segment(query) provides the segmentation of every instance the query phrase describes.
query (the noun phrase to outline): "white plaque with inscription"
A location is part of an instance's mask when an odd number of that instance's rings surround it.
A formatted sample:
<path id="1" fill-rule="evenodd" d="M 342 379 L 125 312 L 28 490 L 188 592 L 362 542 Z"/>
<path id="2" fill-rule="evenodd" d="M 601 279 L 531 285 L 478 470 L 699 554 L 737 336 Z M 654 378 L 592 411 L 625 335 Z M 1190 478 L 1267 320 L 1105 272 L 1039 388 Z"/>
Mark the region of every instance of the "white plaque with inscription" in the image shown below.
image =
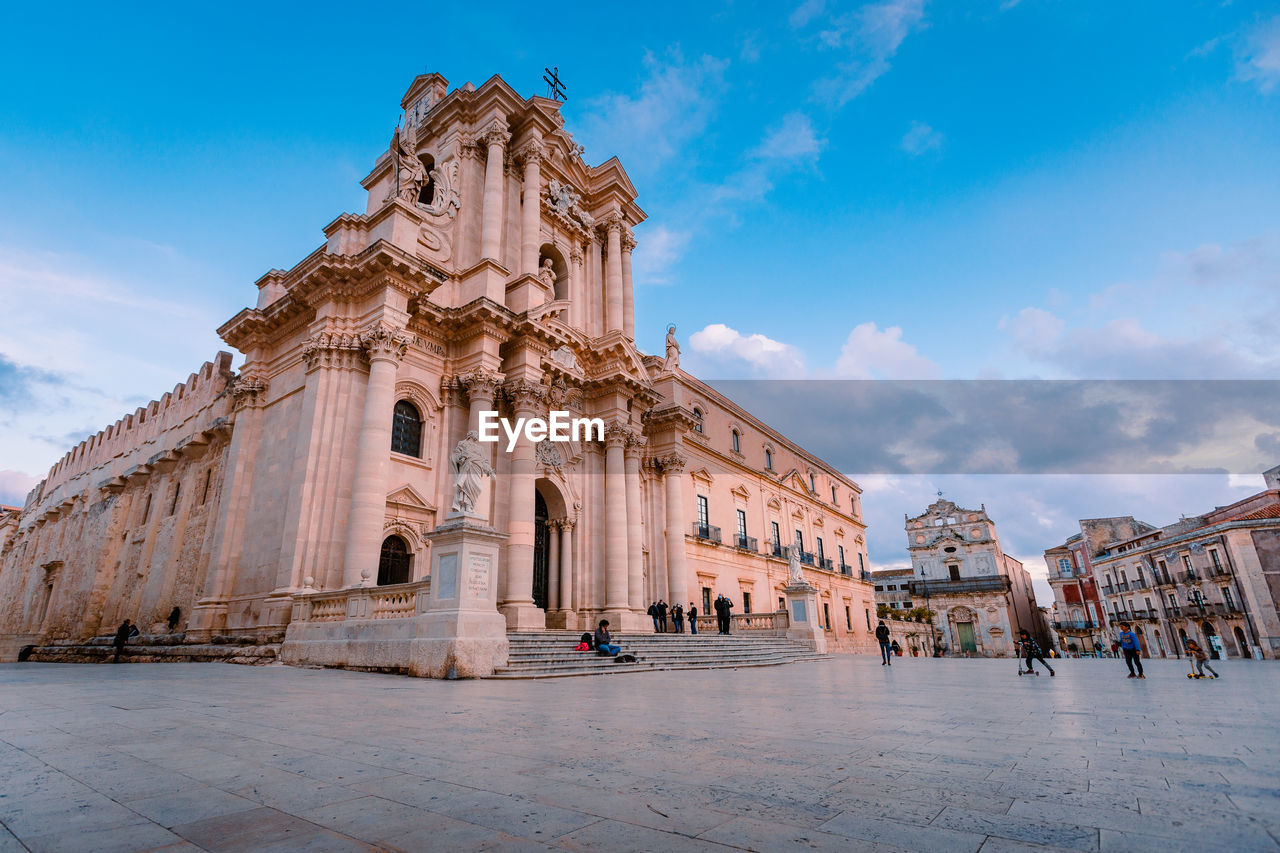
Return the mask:
<path id="1" fill-rule="evenodd" d="M 490 595 L 492 559 L 490 554 L 471 554 L 467 580 L 468 592 L 471 597 L 479 599 L 488 599 Z"/>

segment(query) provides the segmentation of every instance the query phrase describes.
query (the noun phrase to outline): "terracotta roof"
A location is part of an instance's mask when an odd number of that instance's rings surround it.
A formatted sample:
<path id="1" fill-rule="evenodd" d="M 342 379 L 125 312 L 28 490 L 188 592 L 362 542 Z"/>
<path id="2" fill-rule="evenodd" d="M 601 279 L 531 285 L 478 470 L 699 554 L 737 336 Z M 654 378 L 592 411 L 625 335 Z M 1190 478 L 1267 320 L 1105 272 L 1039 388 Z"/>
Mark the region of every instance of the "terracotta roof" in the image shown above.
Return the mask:
<path id="1" fill-rule="evenodd" d="M 1250 520 L 1256 520 L 1272 518 L 1280 518 L 1280 503 L 1275 504 L 1271 504 L 1249 513 L 1231 517 L 1229 521 Z"/>

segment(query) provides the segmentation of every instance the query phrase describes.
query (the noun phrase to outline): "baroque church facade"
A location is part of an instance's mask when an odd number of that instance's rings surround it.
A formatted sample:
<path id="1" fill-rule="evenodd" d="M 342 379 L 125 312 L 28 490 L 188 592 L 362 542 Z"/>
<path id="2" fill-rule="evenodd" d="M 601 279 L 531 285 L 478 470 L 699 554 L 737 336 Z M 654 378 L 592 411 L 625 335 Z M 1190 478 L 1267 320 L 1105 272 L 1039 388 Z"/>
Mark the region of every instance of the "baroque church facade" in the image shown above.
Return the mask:
<path id="1" fill-rule="evenodd" d="M 480 499 L 490 524 L 504 535 L 496 600 L 509 630 L 583 629 L 604 616 L 623 632 L 645 629 L 647 604 L 659 598 L 705 609 L 718 594 L 730 597 L 738 614 L 782 611 L 788 544 L 802 540 L 806 578 L 818 591 L 818 615 L 832 649 L 866 650 L 874 612 L 859 486 L 680 368 L 674 335 L 663 357 L 644 354 L 634 344 L 633 228 L 645 220 L 632 184 L 616 157 L 590 167 L 550 98 L 521 97 L 499 77 L 450 91 L 443 77 L 417 77 L 401 102 L 405 116 L 365 181 L 367 209 L 332 220 L 323 245 L 289 270 L 271 270 L 259 280 L 257 301 L 219 327 L 220 336 L 244 356 L 238 372 L 223 352 L 163 397 L 82 442 L 53 467 L 19 510 L 0 517 L 0 653 L 9 660 L 23 644 L 93 637 L 130 617 L 146 631 L 164 631 L 170 615 L 188 642 L 222 636 L 279 641 L 303 600 L 346 590 L 407 590 L 396 602 L 430 582 L 430 534 L 448 514 L 453 491 L 448 454 L 488 410 L 507 418 L 547 417 L 551 409 L 606 421 L 604 441 L 486 443 L 494 473 Z"/>

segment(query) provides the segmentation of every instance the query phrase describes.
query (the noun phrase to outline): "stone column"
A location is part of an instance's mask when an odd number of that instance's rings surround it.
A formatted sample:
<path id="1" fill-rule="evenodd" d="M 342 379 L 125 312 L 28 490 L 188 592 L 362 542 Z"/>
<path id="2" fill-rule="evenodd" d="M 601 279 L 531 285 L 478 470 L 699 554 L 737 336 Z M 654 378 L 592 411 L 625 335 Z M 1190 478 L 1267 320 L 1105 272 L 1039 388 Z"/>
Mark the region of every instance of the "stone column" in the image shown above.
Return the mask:
<path id="1" fill-rule="evenodd" d="M 504 151 L 510 136 L 502 122 L 495 120 L 482 137 L 487 147 L 487 157 L 484 181 L 481 257 L 500 261 L 502 236 L 503 205 Z"/>
<path id="2" fill-rule="evenodd" d="M 584 319 L 586 306 L 585 299 L 585 288 L 583 284 L 583 269 L 584 255 L 581 247 L 575 239 L 571 251 L 569 265 L 569 291 L 570 305 L 569 316 L 570 327 L 584 329 L 585 325 Z"/>
<path id="3" fill-rule="evenodd" d="M 511 630 L 539 630 L 545 628 L 545 612 L 534 604 L 532 596 L 533 563 L 535 524 L 535 446 L 522 432 L 512 451 L 504 591 L 500 607 Z M 525 418 L 542 414 L 545 393 L 537 383 L 522 380 L 505 384 L 504 390 L 511 403 L 516 418 Z"/>
<path id="4" fill-rule="evenodd" d="M 458 376 L 458 384 L 467 391 L 469 405 L 467 431 L 478 431 L 481 411 L 494 411 L 494 400 L 496 391 L 501 379 L 499 375 L 482 370 L 478 370 L 471 373 Z"/>
<path id="5" fill-rule="evenodd" d="M 627 506 L 628 595 L 629 607 L 634 611 L 644 611 L 642 520 L 641 483 L 640 479 L 641 455 L 644 440 L 642 436 L 633 434 L 628 437 L 624 463 L 626 483 L 625 487 Z"/>
<path id="6" fill-rule="evenodd" d="M 542 157 L 542 148 L 541 139 L 530 141 L 519 150 L 524 166 L 523 196 L 524 200 L 521 215 L 521 260 L 519 274 L 533 275 L 538 272 L 540 237 L 540 164 Z"/>
<path id="7" fill-rule="evenodd" d="M 636 242 L 629 228 L 621 234 L 621 268 L 623 303 L 623 330 L 628 338 L 634 338 L 634 301 L 632 275 L 631 256 Z"/>
<path id="8" fill-rule="evenodd" d="M 376 578 L 386 507 L 387 472 L 389 463 L 397 367 L 406 352 L 409 338 L 403 330 L 377 325 L 360 336 L 369 361 L 369 371 L 361 426 L 357 447 L 352 495 L 348 518 L 343 580 L 344 588 L 360 584 L 364 571 Z"/>
<path id="9" fill-rule="evenodd" d="M 629 609 L 628 580 L 629 575 L 628 554 L 628 530 L 624 458 L 626 440 L 628 431 L 612 423 L 606 431 L 605 485 L 605 551 L 606 611 L 621 612 Z"/>
<path id="10" fill-rule="evenodd" d="M 688 520 L 685 514 L 683 500 L 683 471 L 686 464 L 685 458 L 677 453 L 671 453 L 659 459 L 665 483 L 666 505 L 666 554 L 669 603 L 679 602 L 687 606 L 690 600 L 688 596 L 684 532 Z"/>
<path id="11" fill-rule="evenodd" d="M 622 275 L 621 240 L 622 224 L 620 219 L 616 217 L 606 223 L 607 236 L 606 283 L 606 331 L 622 330 L 623 326 L 624 314 Z"/>
<path id="12" fill-rule="evenodd" d="M 561 610 L 568 613 L 574 610 L 573 531 L 575 523 L 572 519 L 565 519 L 560 522 L 561 534 L 560 538 L 559 581 L 559 605 Z"/>
<path id="13" fill-rule="evenodd" d="M 562 533 L 560 520 L 548 520 L 549 545 L 548 586 L 546 613 L 559 609 L 559 570 L 560 548 Z"/>

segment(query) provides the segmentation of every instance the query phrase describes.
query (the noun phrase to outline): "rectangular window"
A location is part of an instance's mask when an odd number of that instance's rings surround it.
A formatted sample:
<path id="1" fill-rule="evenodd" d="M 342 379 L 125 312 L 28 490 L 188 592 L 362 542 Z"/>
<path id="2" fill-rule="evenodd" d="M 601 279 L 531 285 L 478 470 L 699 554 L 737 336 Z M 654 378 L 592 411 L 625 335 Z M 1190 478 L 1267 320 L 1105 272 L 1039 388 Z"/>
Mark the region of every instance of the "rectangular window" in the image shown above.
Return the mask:
<path id="1" fill-rule="evenodd" d="M 1193 570 L 1188 555 L 1182 555 L 1182 560 L 1184 565 L 1184 569 L 1188 572 L 1192 572 Z"/>
<path id="2" fill-rule="evenodd" d="M 897 589 L 898 588 L 896 584 L 889 584 L 891 585 L 887 585 L 886 589 L 890 591 L 896 591 Z"/>
<path id="3" fill-rule="evenodd" d="M 778 597 L 778 611 L 786 611 L 786 604 L 785 597 Z"/>
<path id="4" fill-rule="evenodd" d="M 960 566 L 956 565 L 949 565 L 950 580 L 954 581 L 958 581 L 961 579 L 960 574 Z"/>
<path id="5" fill-rule="evenodd" d="M 747 614 L 752 613 L 752 602 L 751 593 L 747 592 L 742 592 L 743 604 L 743 612 Z"/>
<path id="6" fill-rule="evenodd" d="M 746 518 L 746 514 L 744 510 L 740 509 L 737 512 L 737 535 L 744 540 L 747 535 Z"/>
<path id="7" fill-rule="evenodd" d="M 1223 600 L 1229 609 L 1234 609 L 1234 601 L 1229 587 L 1222 587 Z"/>
<path id="8" fill-rule="evenodd" d="M 1167 583 L 1169 582 L 1169 577 L 1167 567 L 1163 560 L 1157 560 L 1157 567 L 1159 576 Z"/>
<path id="9" fill-rule="evenodd" d="M 829 610 L 829 604 L 824 601 L 823 606 L 824 623 L 823 627 L 829 630 L 831 626 Z"/>
<path id="10" fill-rule="evenodd" d="M 801 551 L 803 552 L 804 550 L 803 534 L 799 529 L 795 529 L 795 540 L 799 545 Z"/>
<path id="11" fill-rule="evenodd" d="M 817 555 L 820 562 L 824 559 L 824 549 L 823 542 L 821 537 L 816 537 Z"/>
<path id="12" fill-rule="evenodd" d="M 863 554 L 859 551 L 858 556 L 859 567 L 860 571 L 865 571 L 864 559 Z"/>
<path id="13" fill-rule="evenodd" d="M 868 631 L 871 631 L 872 629 L 869 609 L 864 609 L 864 612 L 866 620 L 866 626 Z"/>
<path id="14" fill-rule="evenodd" d="M 1170 607 L 1177 607 L 1177 599 L 1176 594 L 1172 592 L 1168 594 L 1168 603 Z"/>
<path id="15" fill-rule="evenodd" d="M 701 495 L 697 495 L 697 511 L 698 515 L 697 519 L 699 526 L 704 528 L 709 525 L 709 514 L 708 497 Z"/>
<path id="16" fill-rule="evenodd" d="M 1214 549 L 1210 549 L 1209 552 L 1214 568 L 1219 571 L 1222 571 L 1223 567 L 1221 562 L 1218 551 Z"/>
<path id="17" fill-rule="evenodd" d="M 702 599 L 702 614 L 710 614 L 712 611 L 711 600 L 711 589 L 706 587 L 701 587 Z"/>
<path id="18" fill-rule="evenodd" d="M 832 503 L 834 504 L 838 503 L 837 489 L 834 485 L 831 487 L 832 499 Z"/>
<path id="19" fill-rule="evenodd" d="M 777 522 L 771 522 L 773 541 L 776 546 L 781 547 L 779 526 Z"/>
<path id="20" fill-rule="evenodd" d="M 838 552 L 839 560 L 842 570 L 844 565 L 846 565 L 845 558 L 845 553 L 843 545 L 838 545 Z"/>
<path id="21" fill-rule="evenodd" d="M 852 626 L 851 607 L 847 605 L 844 608 L 846 618 L 846 622 L 847 630 L 852 632 Z"/>
<path id="22" fill-rule="evenodd" d="M 170 505 L 167 514 L 171 516 L 176 512 L 180 496 L 181 488 L 181 482 L 175 482 Z"/>

